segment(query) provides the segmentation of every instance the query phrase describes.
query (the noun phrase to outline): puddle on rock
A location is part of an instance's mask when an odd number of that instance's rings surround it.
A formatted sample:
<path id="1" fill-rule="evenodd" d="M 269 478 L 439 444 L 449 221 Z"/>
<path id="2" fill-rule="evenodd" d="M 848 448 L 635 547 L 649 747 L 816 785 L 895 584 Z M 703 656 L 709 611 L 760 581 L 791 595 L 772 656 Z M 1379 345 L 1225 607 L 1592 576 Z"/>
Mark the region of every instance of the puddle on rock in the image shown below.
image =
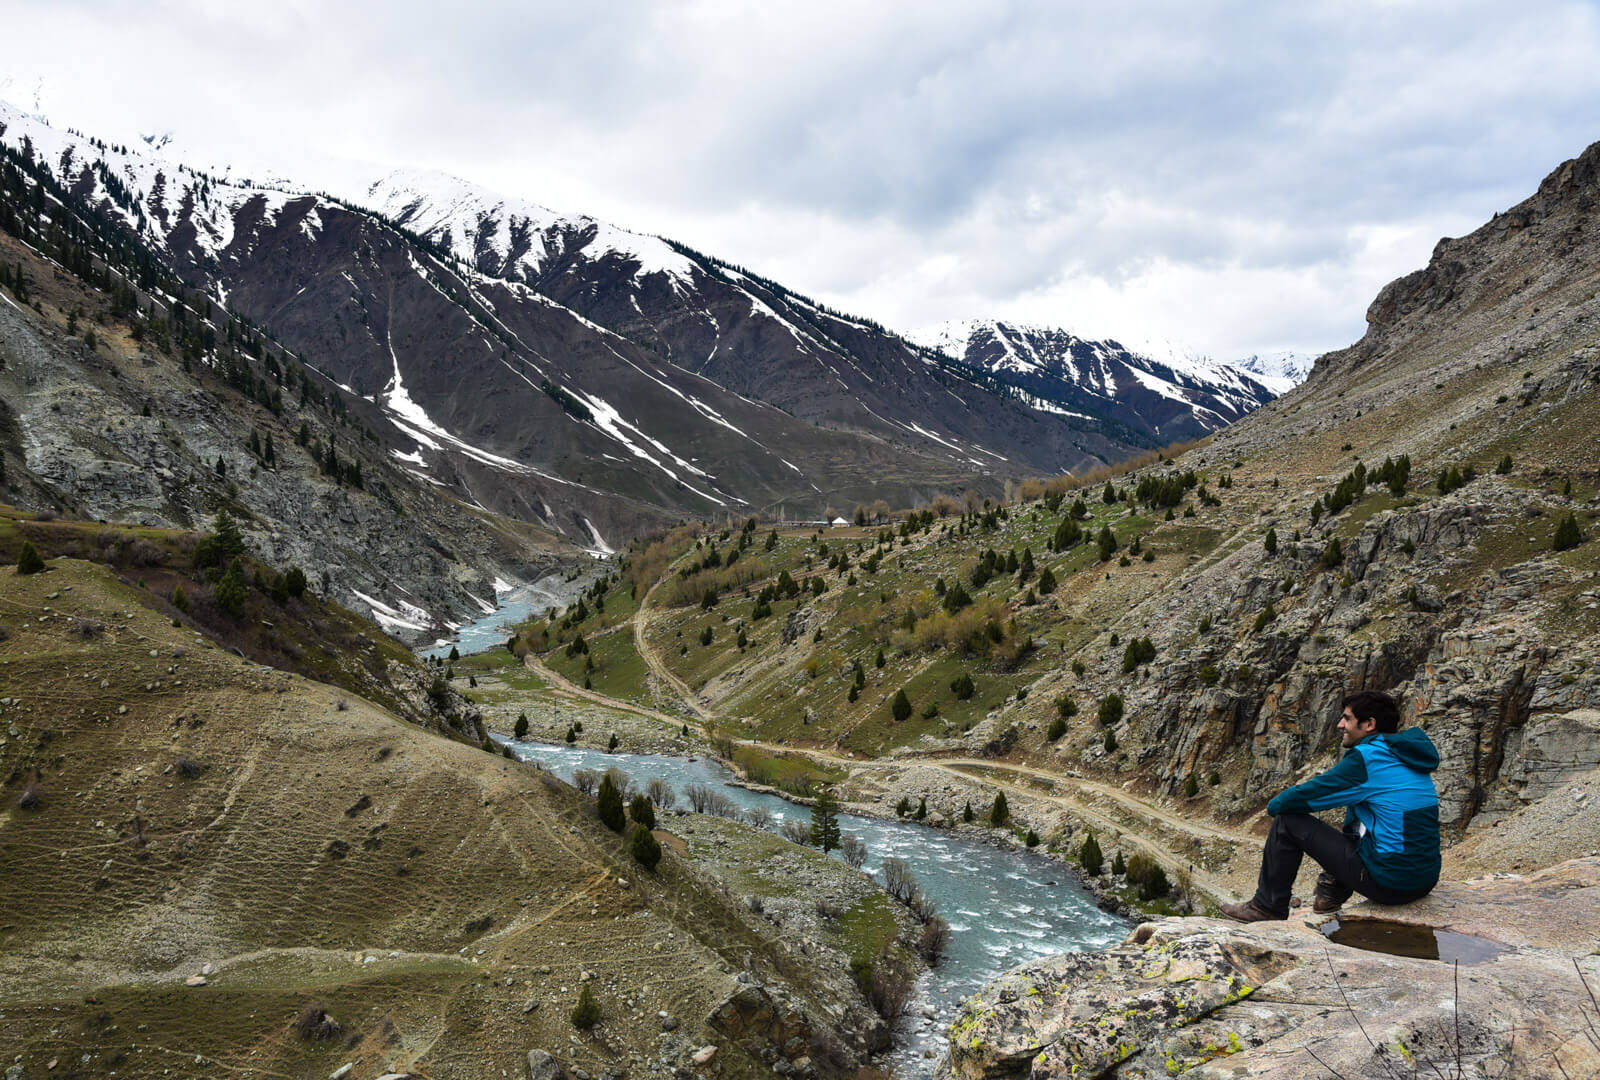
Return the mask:
<path id="1" fill-rule="evenodd" d="M 1387 920 L 1361 919 L 1343 923 L 1336 919 L 1321 926 L 1321 932 L 1334 942 L 1353 948 L 1412 958 L 1473 965 L 1492 961 L 1502 954 L 1507 947 L 1482 937 Z"/>

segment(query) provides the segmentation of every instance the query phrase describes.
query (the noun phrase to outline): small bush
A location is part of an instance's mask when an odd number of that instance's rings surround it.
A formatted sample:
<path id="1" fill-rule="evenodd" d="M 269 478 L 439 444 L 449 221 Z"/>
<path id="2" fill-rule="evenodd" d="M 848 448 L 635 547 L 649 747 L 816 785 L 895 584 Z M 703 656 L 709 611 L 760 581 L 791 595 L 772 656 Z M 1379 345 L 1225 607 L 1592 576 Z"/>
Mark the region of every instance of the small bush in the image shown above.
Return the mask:
<path id="1" fill-rule="evenodd" d="M 186 779 L 193 779 L 197 777 L 203 772 L 205 767 L 201 764 L 187 757 L 180 757 L 175 764 L 175 770 L 178 775 Z"/>
<path id="2" fill-rule="evenodd" d="M 593 997 L 589 984 L 585 983 L 581 987 L 579 999 L 570 1015 L 570 1020 L 574 1027 L 580 1030 L 591 1030 L 601 1019 L 600 1007 Z"/>
<path id="3" fill-rule="evenodd" d="M 1103 740 L 1103 748 L 1106 753 L 1112 753 L 1117 750 L 1118 744 L 1113 730 L 1107 727 Z"/>
<path id="4" fill-rule="evenodd" d="M 45 570 L 45 564 L 42 558 L 31 542 L 25 540 L 22 544 L 17 563 L 17 575 L 31 575 Z"/>
<path id="5" fill-rule="evenodd" d="M 1031 849 L 1037 846 L 1040 842 L 1040 838 L 1035 830 L 1031 828 L 1027 831 L 1024 841 L 1026 846 Z"/>
<path id="6" fill-rule="evenodd" d="M 1053 743 L 1063 736 L 1067 730 L 1067 725 L 1066 720 L 1059 716 L 1052 720 L 1047 732 L 1046 741 Z"/>
<path id="7" fill-rule="evenodd" d="M 649 871 L 654 871 L 662 856 L 661 844 L 654 837 L 650 826 L 642 822 L 635 827 L 631 847 L 632 857 Z M 644 797 L 640 796 L 636 803 Z M 648 800 L 644 801 L 648 808 Z"/>
<path id="8" fill-rule="evenodd" d="M 17 805 L 19 809 L 28 810 L 36 810 L 42 808 L 44 801 L 43 791 L 37 783 L 29 783 L 18 798 Z"/>
<path id="9" fill-rule="evenodd" d="M 343 1033 L 343 1026 L 329 1016 L 324 1006 L 319 1003 L 308 1003 L 301 1011 L 291 1025 L 291 1029 L 300 1039 L 308 1041 L 328 1041 L 339 1038 Z"/>
<path id="10" fill-rule="evenodd" d="M 1102 699 L 1098 708 L 1098 720 L 1104 726 L 1110 727 L 1120 722 L 1124 714 L 1124 701 L 1120 694 L 1113 693 Z"/>
<path id="11" fill-rule="evenodd" d="M 1149 856 L 1141 852 L 1134 855 L 1127 861 L 1126 876 L 1129 883 L 1138 886 L 1138 898 L 1142 901 L 1149 901 L 1165 897 L 1170 891 L 1170 884 L 1163 869 Z"/>
<path id="12" fill-rule="evenodd" d="M 1199 786 L 1195 775 L 1191 773 L 1186 779 L 1182 789 L 1182 795 L 1186 798 L 1193 798 L 1197 796 L 1199 792 Z"/>
<path id="13" fill-rule="evenodd" d="M 1267 605 L 1258 615 L 1254 623 L 1254 632 L 1259 633 L 1278 617 L 1274 605 L 1269 601 Z"/>
<path id="14" fill-rule="evenodd" d="M 970 675 L 964 672 L 951 682 L 950 687 L 957 699 L 963 701 L 969 700 L 975 693 L 975 685 Z"/>
<path id="15" fill-rule="evenodd" d="M 653 804 L 648 796 L 642 793 L 634 795 L 629 804 L 629 816 L 635 822 L 644 826 L 648 829 L 653 829 L 656 823 L 656 818 Z"/>

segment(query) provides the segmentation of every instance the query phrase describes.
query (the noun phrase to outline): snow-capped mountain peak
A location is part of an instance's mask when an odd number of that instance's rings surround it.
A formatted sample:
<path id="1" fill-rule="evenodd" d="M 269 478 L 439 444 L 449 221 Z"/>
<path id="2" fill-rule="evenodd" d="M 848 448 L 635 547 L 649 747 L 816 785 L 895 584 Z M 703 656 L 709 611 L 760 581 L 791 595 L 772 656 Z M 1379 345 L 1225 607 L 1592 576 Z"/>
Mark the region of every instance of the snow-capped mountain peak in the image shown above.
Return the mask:
<path id="1" fill-rule="evenodd" d="M 363 202 L 400 225 L 441 246 L 480 271 L 510 280 L 537 281 L 550 267 L 553 260 L 578 256 L 594 262 L 613 256 L 636 264 L 635 277 L 659 273 L 690 282 L 697 266 L 660 238 L 631 232 L 585 215 L 565 215 L 533 202 L 505 196 L 444 172 L 403 168 L 390 173 L 367 188 Z"/>
<path id="2" fill-rule="evenodd" d="M 1280 392 L 1252 373 L 1212 359 L 1179 344 L 1160 339 L 1089 340 L 1062 328 L 1030 325 L 1003 320 L 983 319 L 943 323 L 914 333 L 914 340 L 1019 387 L 1031 406 L 1042 411 L 1108 416 L 1133 405 L 1133 413 L 1146 419 L 1149 436 L 1164 441 L 1191 438 L 1233 422 Z"/>

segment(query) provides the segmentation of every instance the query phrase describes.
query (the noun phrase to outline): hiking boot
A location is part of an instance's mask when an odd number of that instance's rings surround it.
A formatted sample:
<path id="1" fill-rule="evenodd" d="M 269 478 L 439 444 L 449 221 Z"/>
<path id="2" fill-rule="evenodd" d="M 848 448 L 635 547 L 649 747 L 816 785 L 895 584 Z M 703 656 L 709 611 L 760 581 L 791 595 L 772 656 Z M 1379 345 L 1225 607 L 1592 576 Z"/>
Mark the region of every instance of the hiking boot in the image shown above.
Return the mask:
<path id="1" fill-rule="evenodd" d="M 1342 909 L 1344 901 L 1325 896 L 1321 894 L 1315 894 L 1312 906 L 1313 912 L 1317 914 L 1332 914 Z"/>
<path id="2" fill-rule="evenodd" d="M 1259 907 L 1251 900 L 1243 903 L 1226 905 L 1221 906 L 1220 910 L 1223 915 L 1232 920 L 1243 923 L 1249 923 L 1267 921 L 1285 921 L 1285 917 L 1273 914 Z"/>

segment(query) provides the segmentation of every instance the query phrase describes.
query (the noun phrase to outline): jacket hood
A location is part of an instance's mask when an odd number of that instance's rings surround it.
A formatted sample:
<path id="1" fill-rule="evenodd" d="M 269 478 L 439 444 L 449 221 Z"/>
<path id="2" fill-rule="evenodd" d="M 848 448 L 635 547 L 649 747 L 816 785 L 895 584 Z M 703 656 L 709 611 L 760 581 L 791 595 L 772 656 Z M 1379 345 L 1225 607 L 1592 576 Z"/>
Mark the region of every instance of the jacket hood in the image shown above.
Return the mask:
<path id="1" fill-rule="evenodd" d="M 1440 763 L 1439 753 L 1424 730 L 1412 726 L 1394 733 L 1374 736 L 1382 740 L 1401 763 L 1415 770 L 1432 773 Z"/>

